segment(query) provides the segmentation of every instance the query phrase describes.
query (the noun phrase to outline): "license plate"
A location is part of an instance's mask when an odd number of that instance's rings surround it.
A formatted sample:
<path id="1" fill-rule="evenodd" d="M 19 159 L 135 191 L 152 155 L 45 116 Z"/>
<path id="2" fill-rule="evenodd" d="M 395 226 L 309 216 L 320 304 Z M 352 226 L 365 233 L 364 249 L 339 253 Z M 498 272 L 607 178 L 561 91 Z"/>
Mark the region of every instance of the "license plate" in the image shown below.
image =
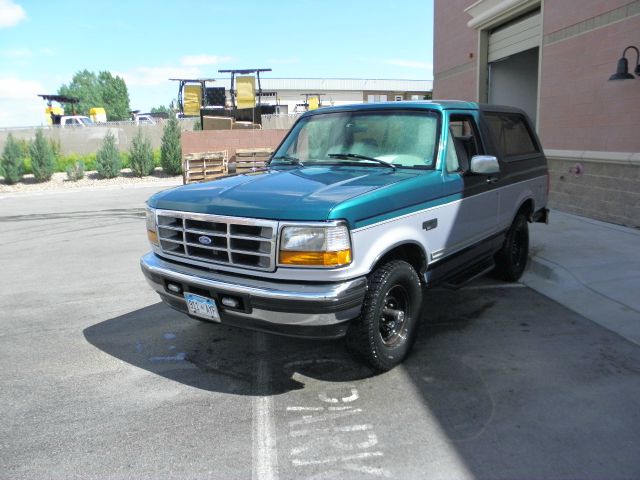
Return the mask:
<path id="1" fill-rule="evenodd" d="M 184 293 L 184 295 L 188 308 L 189 313 L 195 316 L 218 322 L 221 321 L 215 301 L 212 299 L 189 293 Z"/>

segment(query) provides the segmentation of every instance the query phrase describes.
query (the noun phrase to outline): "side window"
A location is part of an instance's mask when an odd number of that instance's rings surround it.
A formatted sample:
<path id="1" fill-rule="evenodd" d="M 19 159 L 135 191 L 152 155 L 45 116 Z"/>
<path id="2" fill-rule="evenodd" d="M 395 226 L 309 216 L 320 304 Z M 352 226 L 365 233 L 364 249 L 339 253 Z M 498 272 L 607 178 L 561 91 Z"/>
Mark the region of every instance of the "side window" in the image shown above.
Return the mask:
<path id="1" fill-rule="evenodd" d="M 520 114 L 487 112 L 485 115 L 490 133 L 495 144 L 499 151 L 505 158 L 540 153 L 538 149 L 531 133 L 524 118 Z"/>
<path id="2" fill-rule="evenodd" d="M 449 136 L 450 140 L 447 146 L 447 172 L 464 171 L 468 171 L 470 161 L 472 157 L 481 153 L 481 146 L 479 134 L 473 117 L 466 115 L 451 115 L 449 121 Z M 453 150 L 455 157 L 449 153 Z"/>
<path id="3" fill-rule="evenodd" d="M 455 172 L 459 171 L 459 164 L 455 148 L 454 147 L 453 135 L 450 132 L 447 143 L 446 150 L 446 166 L 447 172 Z"/>

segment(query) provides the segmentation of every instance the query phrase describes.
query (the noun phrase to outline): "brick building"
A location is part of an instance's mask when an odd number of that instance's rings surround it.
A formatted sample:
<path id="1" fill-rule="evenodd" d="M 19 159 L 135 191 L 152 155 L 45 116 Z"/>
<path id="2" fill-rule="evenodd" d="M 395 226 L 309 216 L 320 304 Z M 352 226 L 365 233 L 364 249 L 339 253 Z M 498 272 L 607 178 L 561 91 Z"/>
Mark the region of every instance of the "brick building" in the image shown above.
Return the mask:
<path id="1" fill-rule="evenodd" d="M 518 106 L 524 109 L 535 121 L 548 158 L 551 175 L 551 207 L 594 218 L 632 226 L 640 226 L 640 77 L 626 80 L 609 81 L 625 48 L 631 45 L 640 48 L 640 0 L 435 0 L 434 99 L 453 98 Z M 627 53 L 630 74 L 634 71 L 637 61 L 635 52 L 630 49 Z"/>

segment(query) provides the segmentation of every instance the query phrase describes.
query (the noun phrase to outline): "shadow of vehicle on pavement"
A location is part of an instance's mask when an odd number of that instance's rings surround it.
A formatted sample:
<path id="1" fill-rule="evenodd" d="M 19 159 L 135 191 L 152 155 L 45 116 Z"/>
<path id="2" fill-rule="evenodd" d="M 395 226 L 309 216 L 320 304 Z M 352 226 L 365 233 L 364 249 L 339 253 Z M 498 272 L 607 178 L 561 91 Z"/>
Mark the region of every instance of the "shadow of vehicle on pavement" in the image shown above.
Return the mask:
<path id="1" fill-rule="evenodd" d="M 276 394 L 303 388 L 304 384 L 297 379 L 300 375 L 316 379 L 335 382 L 352 381 L 373 376 L 373 371 L 353 360 L 346 350 L 344 340 L 309 340 L 270 335 L 221 325 L 195 321 L 161 303 L 157 303 L 89 327 L 83 332 L 89 342 L 101 350 L 132 365 L 181 383 L 205 390 L 244 395 Z M 258 381 L 258 362 L 268 362 L 270 374 L 267 383 Z"/>

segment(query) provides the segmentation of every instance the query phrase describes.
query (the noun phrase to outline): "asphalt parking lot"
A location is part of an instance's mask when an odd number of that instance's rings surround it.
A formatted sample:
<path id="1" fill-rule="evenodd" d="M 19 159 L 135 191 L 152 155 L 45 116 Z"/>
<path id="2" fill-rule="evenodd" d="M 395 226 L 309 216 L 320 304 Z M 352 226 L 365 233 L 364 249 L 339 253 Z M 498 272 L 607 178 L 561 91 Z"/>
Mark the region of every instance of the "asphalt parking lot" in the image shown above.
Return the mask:
<path id="1" fill-rule="evenodd" d="M 350 360 L 341 341 L 321 342 L 275 337 L 194 321 L 162 305 L 145 282 L 137 261 L 147 249 L 142 206 L 153 187 L 0 197 L 0 398 L 3 420 L 0 425 L 0 477 L 12 479 L 132 478 L 221 479 L 495 478 L 622 479 L 640 478 L 640 347 L 522 285 L 505 285 L 486 277 L 459 291 L 431 291 L 426 299 L 423 325 L 413 353 L 404 365 L 379 376 Z"/>

